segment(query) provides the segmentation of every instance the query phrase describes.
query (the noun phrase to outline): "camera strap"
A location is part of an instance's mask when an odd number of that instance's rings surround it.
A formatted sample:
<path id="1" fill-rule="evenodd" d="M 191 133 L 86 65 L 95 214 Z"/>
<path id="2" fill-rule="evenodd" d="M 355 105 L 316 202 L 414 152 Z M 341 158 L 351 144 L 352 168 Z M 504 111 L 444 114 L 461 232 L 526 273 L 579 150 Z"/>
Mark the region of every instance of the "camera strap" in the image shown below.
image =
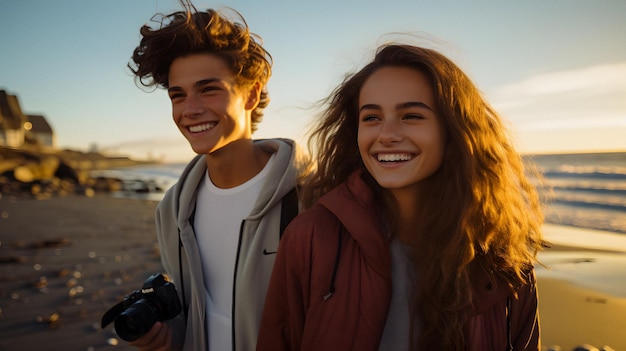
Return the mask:
<path id="1" fill-rule="evenodd" d="M 124 302 L 122 301 L 115 305 L 104 314 L 101 321 L 101 326 L 103 330 L 108 324 L 109 324 L 114 321 L 117 316 L 121 314 L 124 310 L 123 304 Z"/>
<path id="2" fill-rule="evenodd" d="M 280 226 L 279 239 L 281 239 L 284 231 L 286 227 L 291 221 L 291 220 L 297 216 L 299 211 L 298 204 L 298 199 L 297 195 L 296 188 L 293 189 L 283 197 L 281 204 L 281 215 Z"/>

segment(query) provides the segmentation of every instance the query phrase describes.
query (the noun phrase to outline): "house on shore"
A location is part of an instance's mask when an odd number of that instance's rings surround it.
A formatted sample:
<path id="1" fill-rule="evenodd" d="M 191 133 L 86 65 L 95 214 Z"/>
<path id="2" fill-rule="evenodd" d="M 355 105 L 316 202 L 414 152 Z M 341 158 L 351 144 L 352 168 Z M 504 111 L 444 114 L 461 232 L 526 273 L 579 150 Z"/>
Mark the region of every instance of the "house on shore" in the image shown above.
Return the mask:
<path id="1" fill-rule="evenodd" d="M 24 125 L 28 119 L 21 110 L 21 108 L 17 96 L 8 94 L 5 90 L 0 90 L 0 145 L 12 147 L 20 147 L 24 144 L 25 138 L 25 132 Z"/>
<path id="2" fill-rule="evenodd" d="M 27 115 L 23 113 L 17 96 L 8 93 L 4 90 L 0 90 L 0 146 L 5 146 L 18 148 L 23 146 L 27 143 L 35 144 L 50 147 L 55 147 L 56 145 L 54 132 L 44 116 L 40 115 Z"/>
<path id="3" fill-rule="evenodd" d="M 43 115 L 32 115 L 28 114 L 27 117 L 28 121 L 25 126 L 26 132 L 26 139 L 39 145 L 51 147 L 56 147 L 56 143 L 55 136 L 51 127 Z"/>

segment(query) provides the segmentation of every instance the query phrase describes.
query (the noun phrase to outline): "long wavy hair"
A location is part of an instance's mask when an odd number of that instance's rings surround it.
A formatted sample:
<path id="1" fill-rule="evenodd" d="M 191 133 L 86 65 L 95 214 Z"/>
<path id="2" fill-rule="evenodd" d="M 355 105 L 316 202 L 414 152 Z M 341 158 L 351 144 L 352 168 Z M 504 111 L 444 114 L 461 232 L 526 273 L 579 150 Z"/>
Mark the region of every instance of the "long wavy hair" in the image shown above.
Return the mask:
<path id="1" fill-rule="evenodd" d="M 142 38 L 139 45 L 135 49 L 128 67 L 135 76 L 136 82 L 145 87 L 168 87 L 168 76 L 171 63 L 177 58 L 193 54 L 206 53 L 216 55 L 226 62 L 234 75 L 238 86 L 242 88 L 249 88 L 258 81 L 262 87 L 259 104 L 252 113 L 252 132 L 256 131 L 263 116 L 263 110 L 269 103 L 269 97 L 266 86 L 272 72 L 273 57 L 261 46 L 262 39 L 257 35 L 251 33 L 242 15 L 233 9 L 234 19 L 229 19 L 215 10 L 197 11 L 191 2 L 182 0 L 181 3 L 186 10 L 167 14 L 157 14 L 151 20 L 159 24 L 158 28 L 152 28 L 147 24 L 141 27 L 140 32 Z"/>
<path id="2" fill-rule="evenodd" d="M 316 170 L 302 190 L 301 195 L 305 207 L 311 206 L 318 198 L 346 180 L 353 171 L 364 167 L 357 146 L 359 94 L 364 82 L 381 67 L 407 67 L 423 73 L 429 80 L 434 93 L 436 108 L 447 135 L 444 157 L 441 167 L 428 181 L 420 201 L 428 205 L 414 210 L 421 222 L 414 230 L 412 248 L 418 282 L 411 306 L 413 316 L 420 320 L 421 331 L 417 341 L 417 347 L 437 340 L 445 350 L 461 350 L 466 348 L 463 331 L 472 302 L 472 272 L 478 269 L 487 272 L 496 284 L 506 284 L 511 288 L 528 282 L 528 275 L 543 244 L 541 229 L 543 218 L 541 202 L 520 154 L 514 149 L 500 116 L 488 103 L 465 73 L 448 58 L 434 50 L 408 45 L 388 44 L 378 48 L 374 60 L 356 73 L 348 76 L 325 101 L 326 108 L 309 137 L 309 148 L 317 160 Z M 395 208 L 389 192 L 379 186 L 366 171 L 366 179 L 379 200 L 380 209 L 393 231 L 396 222 Z"/>

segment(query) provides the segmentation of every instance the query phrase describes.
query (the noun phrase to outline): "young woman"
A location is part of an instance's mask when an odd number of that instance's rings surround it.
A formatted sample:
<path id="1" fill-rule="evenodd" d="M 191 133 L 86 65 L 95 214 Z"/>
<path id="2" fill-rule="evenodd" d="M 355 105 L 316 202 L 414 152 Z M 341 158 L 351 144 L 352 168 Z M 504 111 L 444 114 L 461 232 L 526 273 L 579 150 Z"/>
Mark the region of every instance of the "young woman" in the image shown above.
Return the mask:
<path id="1" fill-rule="evenodd" d="M 541 227 L 543 219 L 538 195 L 526 176 L 523 162 L 511 143 L 500 118 L 465 74 L 451 61 L 436 51 L 407 45 L 389 45 L 379 48 L 373 61 L 343 82 L 328 99 L 328 107 L 311 136 L 310 147 L 317 152 L 317 171 L 302 190 L 303 203 L 308 209 L 291 223 L 281 240 L 263 314 L 257 350 L 536 350 L 540 349 L 536 285 L 533 269 L 537 251 L 542 247 Z"/>

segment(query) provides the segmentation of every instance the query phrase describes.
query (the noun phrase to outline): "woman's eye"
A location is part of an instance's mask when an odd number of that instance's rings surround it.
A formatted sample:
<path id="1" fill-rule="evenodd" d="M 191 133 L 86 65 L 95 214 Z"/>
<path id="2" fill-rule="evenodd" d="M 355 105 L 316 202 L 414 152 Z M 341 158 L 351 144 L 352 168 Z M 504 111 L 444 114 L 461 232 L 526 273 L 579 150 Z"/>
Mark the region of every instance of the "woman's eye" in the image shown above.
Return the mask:
<path id="1" fill-rule="evenodd" d="M 403 118 L 408 119 L 423 119 L 425 118 L 421 115 L 415 114 L 408 114 Z"/>
<path id="2" fill-rule="evenodd" d="M 378 117 L 374 115 L 366 115 L 361 118 L 361 119 L 363 122 L 374 121 L 378 119 Z"/>

